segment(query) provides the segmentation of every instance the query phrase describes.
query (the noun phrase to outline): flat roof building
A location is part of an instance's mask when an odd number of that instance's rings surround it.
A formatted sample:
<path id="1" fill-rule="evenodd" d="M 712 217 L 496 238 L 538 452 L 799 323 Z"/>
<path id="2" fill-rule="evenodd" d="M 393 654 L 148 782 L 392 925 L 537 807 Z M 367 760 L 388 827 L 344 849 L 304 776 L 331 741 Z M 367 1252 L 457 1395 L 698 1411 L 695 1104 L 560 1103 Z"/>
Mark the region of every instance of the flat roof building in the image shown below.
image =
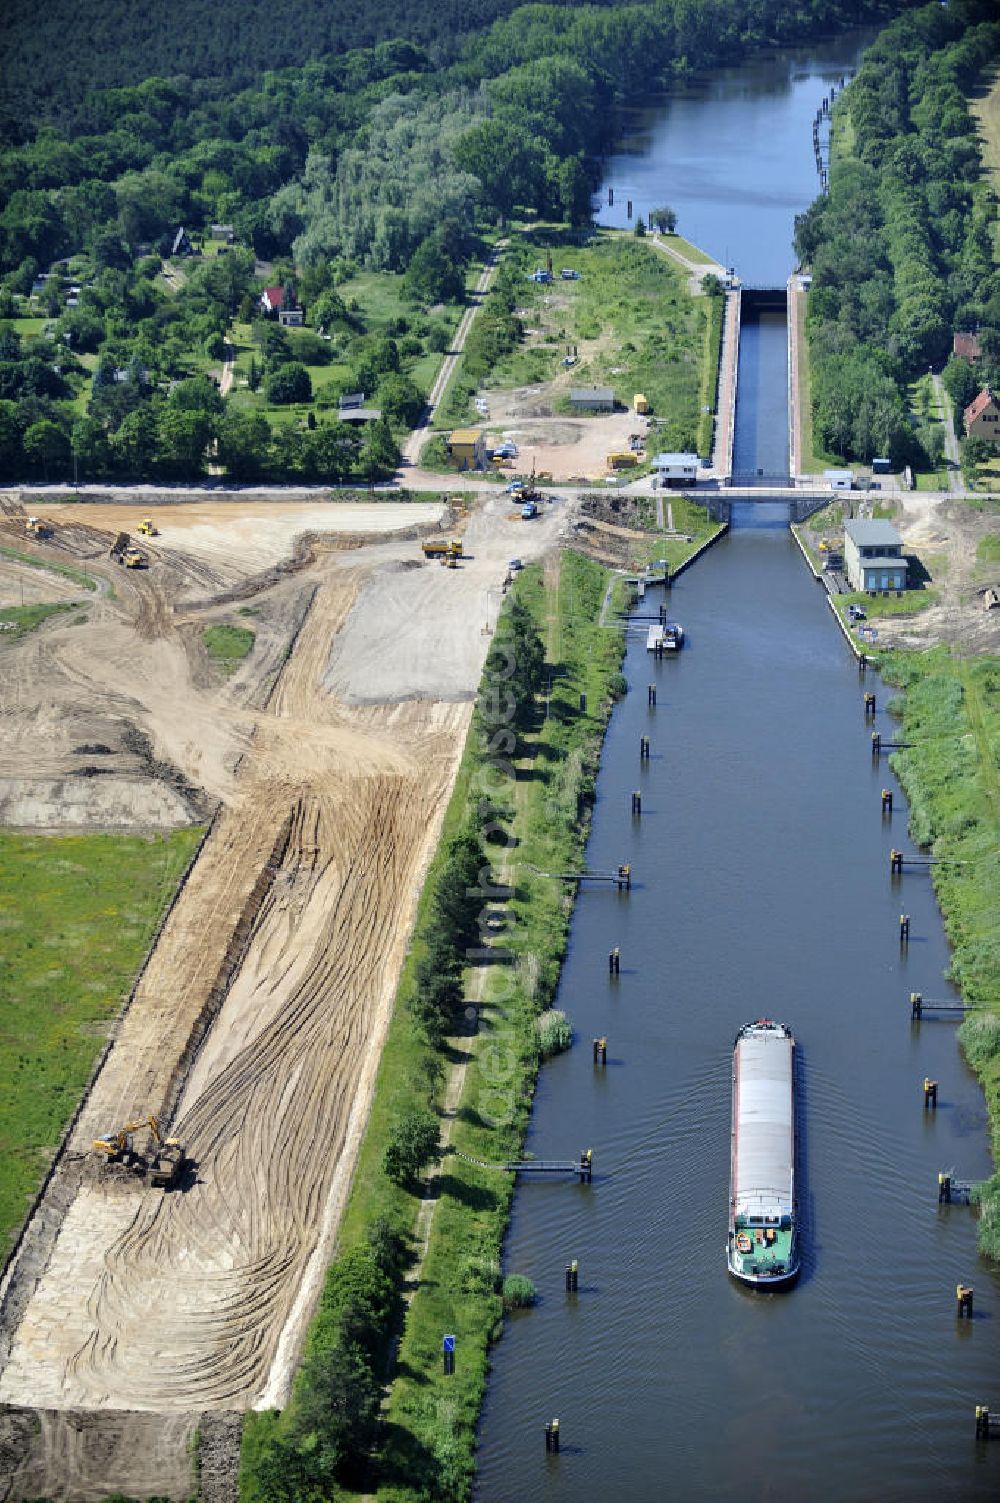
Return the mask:
<path id="1" fill-rule="evenodd" d="M 593 386 L 585 388 L 572 388 L 570 394 L 570 404 L 574 409 L 582 411 L 613 411 L 615 403 L 613 388 Z"/>
<path id="2" fill-rule="evenodd" d="M 844 569 L 852 589 L 869 593 L 895 591 L 901 591 L 907 587 L 907 563 L 902 554 L 902 540 L 894 524 L 884 520 L 852 520 L 845 523 Z"/>

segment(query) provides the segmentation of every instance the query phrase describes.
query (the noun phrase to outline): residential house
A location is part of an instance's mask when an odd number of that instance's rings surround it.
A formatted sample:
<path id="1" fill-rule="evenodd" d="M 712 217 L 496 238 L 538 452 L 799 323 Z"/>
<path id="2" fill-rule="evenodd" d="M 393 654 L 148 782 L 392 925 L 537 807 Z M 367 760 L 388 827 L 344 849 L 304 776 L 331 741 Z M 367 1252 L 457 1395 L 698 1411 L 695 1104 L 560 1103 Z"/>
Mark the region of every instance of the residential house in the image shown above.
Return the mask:
<path id="1" fill-rule="evenodd" d="M 614 410 L 615 402 L 613 388 L 595 386 L 587 388 L 573 388 L 570 393 L 570 404 L 575 412 L 609 412 Z"/>
<path id="2" fill-rule="evenodd" d="M 180 226 L 177 230 L 172 245 L 171 256 L 191 256 L 195 254 L 194 246 L 188 235 L 184 226 Z"/>
<path id="3" fill-rule="evenodd" d="M 894 525 L 884 520 L 852 520 L 845 523 L 844 566 L 848 581 L 852 589 L 870 593 L 895 591 L 900 592 L 907 587 L 907 563 L 902 554 L 902 539 Z"/>
<path id="4" fill-rule="evenodd" d="M 455 429 L 445 442 L 451 462 L 459 469 L 484 469 L 486 464 L 486 442 L 484 430 L 473 428 Z"/>
<path id="5" fill-rule="evenodd" d="M 285 288 L 281 284 L 264 288 L 260 296 L 260 304 L 263 311 L 272 316 L 276 315 L 281 327 L 301 327 L 304 323 L 304 308 L 297 304 L 289 308 L 284 307 L 285 297 Z"/>
<path id="6" fill-rule="evenodd" d="M 228 245 L 233 244 L 235 239 L 235 233 L 234 226 L 230 224 L 219 224 L 213 223 L 210 227 L 210 232 L 211 238 L 224 241 Z"/>
<path id="7" fill-rule="evenodd" d="M 978 438 L 994 444 L 1000 443 L 1000 404 L 987 386 L 977 396 L 964 410 L 964 423 L 966 436 L 970 438 Z"/>
<path id="8" fill-rule="evenodd" d="M 376 421 L 381 417 L 381 410 L 371 407 L 364 407 L 365 392 L 357 392 L 342 395 L 338 400 L 338 420 L 342 422 L 361 424 Z"/>

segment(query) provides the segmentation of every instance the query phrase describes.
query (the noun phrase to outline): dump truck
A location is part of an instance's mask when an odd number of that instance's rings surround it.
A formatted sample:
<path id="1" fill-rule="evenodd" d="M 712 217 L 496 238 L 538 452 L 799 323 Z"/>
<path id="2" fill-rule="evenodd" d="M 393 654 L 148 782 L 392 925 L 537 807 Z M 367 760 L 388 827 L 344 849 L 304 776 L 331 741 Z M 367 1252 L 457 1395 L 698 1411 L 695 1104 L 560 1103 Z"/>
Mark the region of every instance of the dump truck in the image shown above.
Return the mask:
<path id="1" fill-rule="evenodd" d="M 647 397 L 641 393 L 635 393 L 633 403 L 636 414 L 645 415 L 649 413 L 649 403 Z"/>
<path id="2" fill-rule="evenodd" d="M 158 529 L 151 518 L 147 517 L 138 525 L 137 530 L 140 534 L 151 537 L 158 536 Z"/>
<path id="3" fill-rule="evenodd" d="M 611 470 L 633 467 L 637 462 L 637 454 L 630 451 L 614 451 L 607 454 L 607 467 Z"/>
<path id="4" fill-rule="evenodd" d="M 425 539 L 421 545 L 424 556 L 428 558 L 444 558 L 448 557 L 461 558 L 463 554 L 463 542 L 459 539 L 448 540 L 444 539 Z"/>
<path id="5" fill-rule="evenodd" d="M 50 524 L 38 516 L 30 515 L 26 520 L 26 531 L 29 536 L 42 539 L 52 536 L 52 528 Z"/>
<path id="6" fill-rule="evenodd" d="M 109 556 L 120 565 L 131 569 L 148 567 L 148 556 L 132 544 L 128 533 L 119 532 L 109 551 Z"/>

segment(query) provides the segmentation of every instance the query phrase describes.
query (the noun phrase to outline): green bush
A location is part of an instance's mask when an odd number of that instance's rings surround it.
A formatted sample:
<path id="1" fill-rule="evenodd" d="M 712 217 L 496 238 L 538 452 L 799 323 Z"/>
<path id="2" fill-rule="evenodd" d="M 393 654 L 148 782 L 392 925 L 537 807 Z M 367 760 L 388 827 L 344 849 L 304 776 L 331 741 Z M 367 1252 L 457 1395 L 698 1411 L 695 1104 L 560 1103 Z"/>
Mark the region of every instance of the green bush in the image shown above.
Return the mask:
<path id="1" fill-rule="evenodd" d="M 534 1304 L 536 1297 L 536 1287 L 530 1279 L 522 1275 L 516 1274 L 510 1274 L 503 1279 L 502 1294 L 504 1309 L 509 1310 L 527 1308 Z"/>
<path id="2" fill-rule="evenodd" d="M 539 1044 L 541 1055 L 547 1058 L 569 1049 L 572 1042 L 572 1029 L 564 1012 L 558 1009 L 550 1009 L 541 1015 L 538 1020 Z"/>

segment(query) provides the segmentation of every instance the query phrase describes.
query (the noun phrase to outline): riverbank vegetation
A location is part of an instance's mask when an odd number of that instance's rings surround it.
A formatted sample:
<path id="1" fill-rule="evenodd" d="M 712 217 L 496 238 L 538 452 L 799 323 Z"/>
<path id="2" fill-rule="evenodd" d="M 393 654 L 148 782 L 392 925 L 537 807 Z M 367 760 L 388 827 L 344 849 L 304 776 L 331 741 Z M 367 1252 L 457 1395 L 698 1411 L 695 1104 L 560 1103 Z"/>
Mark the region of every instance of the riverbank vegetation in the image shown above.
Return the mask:
<path id="1" fill-rule="evenodd" d="M 504 611 L 487 664 L 442 843 L 424 890 L 338 1248 L 290 1404 L 283 1413 L 248 1416 L 240 1486 L 243 1503 L 290 1503 L 332 1484 L 389 1500 L 463 1500 L 471 1484 L 476 1421 L 485 1384 L 489 1344 L 499 1335 L 504 1309 L 529 1305 L 534 1292 L 516 1269 L 503 1274 L 502 1243 L 514 1178 L 500 1167 L 519 1154 L 541 1055 L 566 1045 L 568 1021 L 551 1013 L 572 909 L 565 886 L 545 874 L 580 864 L 602 740 L 622 651 L 622 632 L 597 625 L 608 575 L 599 565 L 570 552 L 550 567 L 524 570 Z M 442 1374 L 442 1334 L 456 1335 L 456 1373 Z M 396 1379 L 377 1423 L 377 1390 L 387 1373 Z M 399 1144 L 415 1148 L 415 1156 L 397 1174 Z M 426 1186 L 420 1170 L 443 1153 Z M 406 1308 L 396 1359 L 391 1352 Z"/>
<path id="2" fill-rule="evenodd" d="M 917 842 L 934 850 L 933 878 L 952 949 L 951 976 L 967 1003 L 974 1005 L 958 1033 L 962 1048 L 983 1082 L 991 1119 L 994 1163 L 1000 1164 L 1000 911 L 996 899 L 996 876 L 1000 842 L 1000 767 L 996 758 L 1000 739 L 1000 659 L 959 657 L 942 647 L 923 653 L 890 652 L 879 656 L 879 668 L 886 680 L 904 691 L 893 707 L 900 717 L 907 748 L 894 754 L 892 761 L 909 801 L 911 834 Z M 980 1241 L 984 1251 L 1000 1260 L 1000 1172 L 981 1191 Z"/>
<path id="3" fill-rule="evenodd" d="M 1000 267 L 994 257 L 993 232 L 997 201 L 981 163 L 976 123 L 966 97 L 1000 50 L 1000 25 L 992 8 L 972 0 L 958 0 L 949 6 L 929 5 L 897 19 L 875 40 L 835 109 L 849 116 L 850 129 L 836 132 L 829 191 L 796 220 L 796 251 L 813 272 L 807 319 L 812 378 L 811 409 L 814 447 L 826 457 L 864 461 L 887 455 L 895 465 L 935 469 L 941 459 L 932 424 L 910 422 L 908 385 L 932 367 L 945 368 L 945 382 L 959 414 L 964 390 L 1000 376 Z M 983 356 L 979 370 L 949 358 L 953 331 L 978 329 Z"/>
<path id="4" fill-rule="evenodd" d="M 778 0 L 721 0 L 709 7 L 671 0 L 512 8 L 502 0 L 482 0 L 458 18 L 454 6 L 371 9 L 351 22 L 346 52 L 345 17 L 298 3 L 279 29 L 269 22 L 257 38 L 244 6 L 171 6 L 155 22 L 116 2 L 96 20 L 58 2 L 40 14 L 18 0 L 4 11 L 6 113 L 0 164 L 0 467 L 6 475 L 39 478 L 198 479 L 211 462 L 235 479 L 372 479 L 395 467 L 399 438 L 416 420 L 435 362 L 454 330 L 467 270 L 499 218 L 545 219 L 584 227 L 619 102 L 701 68 L 826 29 L 895 13 L 900 0 L 808 0 L 791 11 Z M 360 273 L 395 278 L 406 308 L 385 324 L 365 315 L 349 289 Z M 357 389 L 385 415 L 361 436 L 339 421 L 339 397 Z M 266 315 L 259 297 L 270 286 L 277 305 Z M 280 326 L 300 306 L 303 328 Z"/>
<path id="5" fill-rule="evenodd" d="M 59 836 L 0 833 L 0 993 L 6 999 L 0 1029 L 0 1075 L 5 1083 L 0 1104 L 0 1250 L 5 1254 L 82 1093 L 114 1018 L 147 952 L 151 937 L 202 834 L 197 828 L 154 837 L 97 835 Z"/>

